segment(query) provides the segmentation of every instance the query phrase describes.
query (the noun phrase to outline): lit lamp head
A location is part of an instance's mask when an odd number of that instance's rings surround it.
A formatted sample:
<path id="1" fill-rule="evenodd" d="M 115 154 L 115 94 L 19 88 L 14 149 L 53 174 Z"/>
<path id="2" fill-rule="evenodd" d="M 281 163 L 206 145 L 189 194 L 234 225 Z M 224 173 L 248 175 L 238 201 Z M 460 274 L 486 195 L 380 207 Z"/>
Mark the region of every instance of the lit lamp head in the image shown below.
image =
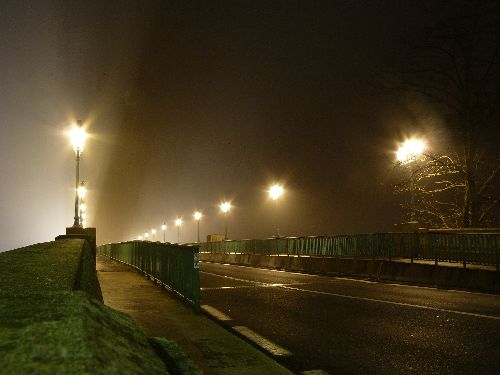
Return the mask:
<path id="1" fill-rule="evenodd" d="M 146 231 L 144 234 L 145 239 L 147 240 L 149 235 L 148 231 L 147 233 Z"/>
<path id="2" fill-rule="evenodd" d="M 161 227 L 161 228 L 164 232 L 167 228 L 167 225 L 164 223 Z"/>
<path id="3" fill-rule="evenodd" d="M 407 140 L 401 145 L 396 153 L 397 160 L 402 164 L 406 164 L 413 161 L 417 158 L 423 153 L 425 149 L 425 145 L 424 141 L 419 139 L 414 138 Z"/>
<path id="4" fill-rule="evenodd" d="M 199 220 L 203 217 L 202 216 L 201 212 L 197 211 L 196 211 L 193 216 L 194 216 L 194 217 L 196 221 L 201 221 Z"/>
<path id="5" fill-rule="evenodd" d="M 180 226 L 181 226 L 183 222 L 182 218 L 177 218 L 175 221 L 175 225 L 179 227 Z"/>
<path id="6" fill-rule="evenodd" d="M 153 235 L 156 234 L 156 229 L 152 229 L 151 232 Z"/>
<path id="7" fill-rule="evenodd" d="M 219 207 L 220 207 L 221 211 L 225 214 L 226 214 L 230 211 L 231 207 L 231 206 L 230 202 L 229 202 L 225 201 L 227 202 L 222 202 Z"/>
<path id="8" fill-rule="evenodd" d="M 142 240 L 142 235 L 139 235 L 138 238 L 138 240 Z"/>
<path id="9" fill-rule="evenodd" d="M 76 154 L 79 154 L 83 152 L 84 145 L 87 135 L 84 129 L 81 125 L 81 121 L 78 121 L 78 124 L 74 126 L 72 130 L 70 132 L 70 137 L 72 142 L 73 148 Z"/>
<path id="10" fill-rule="evenodd" d="M 78 195 L 80 199 L 84 199 L 86 195 L 86 189 L 84 185 L 82 183 L 78 188 Z"/>
<path id="11" fill-rule="evenodd" d="M 284 192 L 284 190 L 282 186 L 278 184 L 275 184 L 271 186 L 268 192 L 272 200 L 277 200 L 281 197 Z"/>

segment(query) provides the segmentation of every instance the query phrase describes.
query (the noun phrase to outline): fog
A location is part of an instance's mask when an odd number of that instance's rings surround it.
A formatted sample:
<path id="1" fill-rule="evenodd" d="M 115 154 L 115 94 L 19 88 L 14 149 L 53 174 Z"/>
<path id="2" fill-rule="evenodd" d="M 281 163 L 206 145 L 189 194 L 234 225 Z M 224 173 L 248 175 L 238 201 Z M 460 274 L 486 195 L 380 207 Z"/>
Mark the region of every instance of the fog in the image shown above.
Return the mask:
<path id="1" fill-rule="evenodd" d="M 430 22 L 413 2 L 320 2 L 248 2 L 244 1 L 178 2 L 35 2 L 3 1 L 0 7 L 0 216 L 0 251 L 51 240 L 73 223 L 75 157 L 66 132 L 75 119 L 82 119 L 89 135 L 82 157 L 81 179 L 87 181 L 89 225 L 97 227 L 98 243 L 128 240 L 156 227 L 158 239 L 164 239 L 159 226 L 167 221 L 166 241 L 177 242 L 176 217 L 183 217 L 180 242 L 196 241 L 196 224 L 192 215 L 197 208 L 204 213 L 200 225 L 201 236 L 224 232 L 224 218 L 217 206 L 224 198 L 234 205 L 228 217 L 229 238 L 258 238 L 272 236 L 277 222 L 285 236 L 388 231 L 400 218 L 398 203 L 387 184 L 397 142 L 413 130 L 428 131 L 414 110 L 409 110 L 404 97 L 392 102 L 378 96 L 373 86 L 375 76 L 398 60 L 400 35 L 413 35 Z M 273 181 L 284 183 L 285 194 L 276 208 L 265 192 Z"/>

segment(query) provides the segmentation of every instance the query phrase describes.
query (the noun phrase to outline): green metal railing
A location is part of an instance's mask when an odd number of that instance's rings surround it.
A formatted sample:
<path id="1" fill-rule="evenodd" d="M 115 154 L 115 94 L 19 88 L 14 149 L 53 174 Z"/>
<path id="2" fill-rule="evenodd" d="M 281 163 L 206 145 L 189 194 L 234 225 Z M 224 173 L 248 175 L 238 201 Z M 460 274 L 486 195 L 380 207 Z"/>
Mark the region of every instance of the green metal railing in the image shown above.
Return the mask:
<path id="1" fill-rule="evenodd" d="M 386 259 L 399 258 L 430 260 L 446 262 L 462 262 L 465 268 L 467 263 L 487 265 L 496 265 L 498 271 L 499 263 L 500 233 L 439 233 L 426 232 L 422 233 L 383 233 L 352 235 L 345 235 L 314 237 L 295 237 L 212 242 L 201 243 L 200 252 L 221 253 L 242 253 L 268 255 L 290 255 L 309 256 L 382 258 Z"/>
<path id="2" fill-rule="evenodd" d="M 167 244 L 156 242 L 132 241 L 102 245 L 97 248 L 97 254 L 106 256 L 134 267 L 152 277 L 194 305 L 196 311 L 199 311 L 200 303 L 200 285 L 198 263 L 198 245 L 181 245 Z"/>

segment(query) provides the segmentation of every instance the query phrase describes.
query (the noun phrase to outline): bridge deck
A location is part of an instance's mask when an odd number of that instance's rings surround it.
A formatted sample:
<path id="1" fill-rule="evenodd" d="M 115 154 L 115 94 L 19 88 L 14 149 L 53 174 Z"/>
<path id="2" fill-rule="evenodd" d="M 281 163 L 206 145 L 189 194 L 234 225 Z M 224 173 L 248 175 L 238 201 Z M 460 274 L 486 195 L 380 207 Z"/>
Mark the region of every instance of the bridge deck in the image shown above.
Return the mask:
<path id="1" fill-rule="evenodd" d="M 171 293 L 140 274 L 121 264 L 106 257 L 97 256 L 97 268 L 99 280 L 105 304 L 117 310 L 129 314 L 148 337 L 155 337 L 160 336 L 176 342 L 192 359 L 205 374 L 290 374 L 290 372 L 267 356 L 246 342 L 230 333 L 204 315 L 197 315 L 182 302 L 175 298 Z"/>

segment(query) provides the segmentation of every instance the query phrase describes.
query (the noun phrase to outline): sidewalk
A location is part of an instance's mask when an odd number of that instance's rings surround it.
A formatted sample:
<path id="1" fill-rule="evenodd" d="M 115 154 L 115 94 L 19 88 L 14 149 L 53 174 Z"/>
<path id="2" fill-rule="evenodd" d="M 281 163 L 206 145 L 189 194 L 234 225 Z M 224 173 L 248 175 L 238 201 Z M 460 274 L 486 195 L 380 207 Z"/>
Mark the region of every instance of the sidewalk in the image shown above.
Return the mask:
<path id="1" fill-rule="evenodd" d="M 105 304 L 117 310 L 129 314 L 148 337 L 155 337 L 160 336 L 175 341 L 206 375 L 215 374 L 261 375 L 266 374 L 293 374 L 251 345 L 226 330 L 203 314 L 196 315 L 192 309 L 178 299 L 174 298 L 170 292 L 137 272 L 120 263 L 103 256 L 98 256 L 96 268 Z"/>

